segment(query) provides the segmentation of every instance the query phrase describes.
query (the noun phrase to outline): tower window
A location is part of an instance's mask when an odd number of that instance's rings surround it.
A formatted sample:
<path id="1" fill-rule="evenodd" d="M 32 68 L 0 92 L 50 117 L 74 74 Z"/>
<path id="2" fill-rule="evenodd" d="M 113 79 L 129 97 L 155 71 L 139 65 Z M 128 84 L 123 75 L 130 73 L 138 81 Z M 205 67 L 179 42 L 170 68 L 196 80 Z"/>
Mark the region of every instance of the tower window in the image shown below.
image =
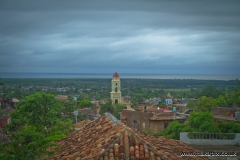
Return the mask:
<path id="1" fill-rule="evenodd" d="M 118 104 L 118 99 L 115 99 L 115 104 Z"/>
<path id="2" fill-rule="evenodd" d="M 115 91 L 116 93 L 118 91 L 116 86 Z"/>
<path id="3" fill-rule="evenodd" d="M 117 87 L 117 82 L 116 85 Z"/>

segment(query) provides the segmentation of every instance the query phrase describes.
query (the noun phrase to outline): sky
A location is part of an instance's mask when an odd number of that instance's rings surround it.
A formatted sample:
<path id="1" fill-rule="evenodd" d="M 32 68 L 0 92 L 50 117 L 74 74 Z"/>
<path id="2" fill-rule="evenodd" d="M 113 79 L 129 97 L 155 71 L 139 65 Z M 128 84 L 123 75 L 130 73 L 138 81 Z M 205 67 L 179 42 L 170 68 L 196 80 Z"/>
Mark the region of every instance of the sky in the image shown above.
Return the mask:
<path id="1" fill-rule="evenodd" d="M 0 0 L 0 72 L 4 72 L 69 73 L 112 73 L 116 72 L 121 73 L 174 74 L 203 74 L 240 75 L 240 1 L 228 0 L 203 0 L 199 1 L 185 0 L 170 0 L 79 0 L 40 0 L 6 0 L 8 1 Z"/>

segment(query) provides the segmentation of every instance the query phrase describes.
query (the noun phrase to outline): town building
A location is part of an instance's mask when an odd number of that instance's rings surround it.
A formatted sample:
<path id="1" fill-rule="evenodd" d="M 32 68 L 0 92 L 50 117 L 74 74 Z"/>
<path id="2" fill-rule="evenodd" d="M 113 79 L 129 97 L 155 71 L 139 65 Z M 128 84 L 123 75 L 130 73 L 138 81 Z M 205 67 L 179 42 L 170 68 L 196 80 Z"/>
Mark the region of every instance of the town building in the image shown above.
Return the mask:
<path id="1" fill-rule="evenodd" d="M 98 119 L 86 125 L 79 130 L 77 130 L 68 134 L 67 137 L 57 142 L 57 145 L 50 148 L 49 147 L 49 151 L 56 150 L 54 154 L 44 158 L 51 160 L 61 159 L 62 160 L 128 160 L 155 160 L 180 159 L 185 160 L 190 158 L 187 156 L 181 156 L 180 153 L 195 153 L 198 151 L 177 140 L 170 139 L 159 136 L 148 135 L 140 132 L 137 132 L 120 122 L 114 117 L 110 113 L 106 113 Z M 209 158 L 204 156 L 192 156 L 191 159 L 194 160 L 209 160 Z"/>
<path id="2" fill-rule="evenodd" d="M 1 129 L 6 125 L 10 123 L 11 123 L 11 117 L 12 116 L 8 115 L 2 114 L 4 115 L 0 115 L 0 129 Z"/>
<path id="3" fill-rule="evenodd" d="M 167 95 L 165 98 L 165 104 L 168 108 L 172 109 L 173 107 L 177 107 L 178 111 L 180 112 L 184 112 L 186 109 L 187 104 L 186 103 L 183 99 L 174 99 L 171 95 L 169 91 Z"/>
<path id="4" fill-rule="evenodd" d="M 3 109 L 10 107 L 10 108 L 15 109 L 17 105 L 19 102 L 20 101 L 16 98 L 12 98 L 10 99 L 6 99 L 8 100 L 2 99 L 0 99 L 0 108 Z"/>
<path id="5" fill-rule="evenodd" d="M 153 108 L 144 106 L 144 109 L 143 107 L 141 112 L 141 110 L 130 109 L 126 109 L 122 110 L 121 120 L 124 124 L 133 129 L 137 131 L 151 130 L 152 131 L 155 133 L 159 131 L 161 131 L 167 128 L 170 123 L 174 120 L 176 120 L 180 122 L 180 123 L 184 123 L 187 118 L 186 116 L 182 115 L 175 115 L 177 114 L 167 108 Z"/>
<path id="6" fill-rule="evenodd" d="M 173 104 L 173 99 L 171 95 L 170 96 L 170 92 L 168 92 L 167 96 L 165 98 L 165 103 L 166 105 L 171 104 L 169 105 Z"/>
<path id="7" fill-rule="evenodd" d="M 110 94 L 111 98 L 113 104 L 121 104 L 122 101 L 120 100 L 122 99 L 121 94 L 121 83 L 119 75 L 116 71 L 113 75 L 111 83 L 111 90 Z"/>
<path id="8" fill-rule="evenodd" d="M 78 109 L 78 112 L 81 113 L 84 118 L 84 119 L 95 120 L 101 116 L 97 113 L 97 111 L 96 110 L 92 110 L 92 108 L 81 108 L 83 109 Z"/>
<path id="9" fill-rule="evenodd" d="M 62 95 L 58 95 L 54 97 L 58 100 L 68 100 L 68 96 Z"/>
<path id="10" fill-rule="evenodd" d="M 160 97 L 156 98 L 157 97 L 151 98 L 144 101 L 154 105 L 158 105 L 161 101 Z"/>
<path id="11" fill-rule="evenodd" d="M 239 109 L 235 108 L 227 108 L 219 107 L 215 107 L 215 109 L 214 107 L 212 111 L 214 118 L 215 122 L 219 121 L 220 120 L 224 120 L 222 121 L 228 122 L 232 121 L 240 124 L 240 114 Z"/>

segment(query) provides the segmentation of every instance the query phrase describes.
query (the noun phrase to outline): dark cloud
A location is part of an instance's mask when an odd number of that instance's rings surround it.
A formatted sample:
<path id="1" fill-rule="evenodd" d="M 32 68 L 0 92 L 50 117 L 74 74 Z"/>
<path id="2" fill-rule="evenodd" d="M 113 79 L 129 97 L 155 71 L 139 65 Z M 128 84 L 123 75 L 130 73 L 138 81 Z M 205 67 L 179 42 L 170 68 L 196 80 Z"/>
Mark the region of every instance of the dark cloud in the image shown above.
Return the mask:
<path id="1" fill-rule="evenodd" d="M 77 72 L 112 72 L 117 71 L 131 73 L 196 74 L 232 74 L 239 75 L 240 46 L 240 1 L 235 1 L 216 0 L 210 1 L 163 1 L 155 0 L 147 1 L 139 0 L 117 1 L 107 0 L 99 1 L 93 0 L 49 1 L 45 0 L 41 1 L 23 0 L 21 1 L 1 1 L 0 4 L 0 72 Z"/>

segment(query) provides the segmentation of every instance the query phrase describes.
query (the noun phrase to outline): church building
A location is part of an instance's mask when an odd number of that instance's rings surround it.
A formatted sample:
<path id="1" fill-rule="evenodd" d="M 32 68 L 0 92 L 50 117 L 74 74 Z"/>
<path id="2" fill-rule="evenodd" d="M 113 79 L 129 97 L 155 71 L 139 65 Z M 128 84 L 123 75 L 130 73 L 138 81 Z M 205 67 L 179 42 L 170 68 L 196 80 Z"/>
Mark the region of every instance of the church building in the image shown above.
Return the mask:
<path id="1" fill-rule="evenodd" d="M 123 103 L 121 101 L 122 97 L 121 99 L 121 87 L 120 78 L 117 72 L 116 71 L 113 75 L 111 85 L 112 83 L 111 89 L 110 96 L 111 94 L 111 99 L 113 104 L 119 104 Z"/>

